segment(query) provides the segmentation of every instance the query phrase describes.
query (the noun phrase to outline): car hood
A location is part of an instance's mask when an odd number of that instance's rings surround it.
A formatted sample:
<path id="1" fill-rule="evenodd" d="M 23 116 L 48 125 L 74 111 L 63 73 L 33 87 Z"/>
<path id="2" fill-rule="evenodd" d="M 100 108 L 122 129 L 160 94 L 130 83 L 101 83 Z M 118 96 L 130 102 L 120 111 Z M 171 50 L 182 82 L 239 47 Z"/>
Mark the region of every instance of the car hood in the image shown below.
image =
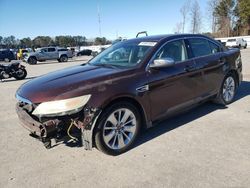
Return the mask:
<path id="1" fill-rule="evenodd" d="M 59 100 L 75 97 L 88 94 L 93 94 L 91 93 L 96 92 L 96 88 L 101 87 L 105 84 L 107 84 L 112 77 L 117 73 L 124 71 L 124 69 L 108 68 L 109 67 L 94 66 L 88 64 L 84 65 L 76 66 L 69 68 L 65 69 L 54 72 L 48 74 L 34 79 L 22 85 L 17 91 L 17 95 L 34 103 L 39 103 L 48 101 Z"/>

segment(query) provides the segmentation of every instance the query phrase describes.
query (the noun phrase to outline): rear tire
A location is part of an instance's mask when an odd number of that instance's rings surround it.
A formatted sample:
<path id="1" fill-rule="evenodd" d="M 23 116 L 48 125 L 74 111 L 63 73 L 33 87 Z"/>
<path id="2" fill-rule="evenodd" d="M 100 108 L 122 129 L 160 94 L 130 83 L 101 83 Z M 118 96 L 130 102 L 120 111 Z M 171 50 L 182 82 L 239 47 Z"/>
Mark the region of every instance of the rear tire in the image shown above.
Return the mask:
<path id="1" fill-rule="evenodd" d="M 94 139 L 97 149 L 107 154 L 112 155 L 118 155 L 127 151 L 132 147 L 139 133 L 141 125 L 141 119 L 140 114 L 138 110 L 135 106 L 130 103 L 126 102 L 121 102 L 114 104 L 107 108 L 103 113 L 98 121 L 96 130 L 94 135 Z"/>
<path id="2" fill-rule="evenodd" d="M 27 73 L 26 69 L 18 69 L 20 70 L 16 71 L 16 75 L 14 76 L 16 80 L 21 80 L 26 78 L 27 74 Z"/>
<path id="3" fill-rule="evenodd" d="M 247 43 L 244 47 L 245 50 L 247 47 Z"/>
<path id="4" fill-rule="evenodd" d="M 226 75 L 222 83 L 222 85 L 218 94 L 217 95 L 216 99 L 214 99 L 214 102 L 218 104 L 225 105 L 227 105 L 233 102 L 236 93 L 237 85 L 237 80 L 233 74 L 229 73 L 230 74 Z"/>
<path id="5" fill-rule="evenodd" d="M 60 58 L 60 61 L 63 62 L 67 62 L 68 61 L 68 57 L 66 55 L 62 55 Z"/>

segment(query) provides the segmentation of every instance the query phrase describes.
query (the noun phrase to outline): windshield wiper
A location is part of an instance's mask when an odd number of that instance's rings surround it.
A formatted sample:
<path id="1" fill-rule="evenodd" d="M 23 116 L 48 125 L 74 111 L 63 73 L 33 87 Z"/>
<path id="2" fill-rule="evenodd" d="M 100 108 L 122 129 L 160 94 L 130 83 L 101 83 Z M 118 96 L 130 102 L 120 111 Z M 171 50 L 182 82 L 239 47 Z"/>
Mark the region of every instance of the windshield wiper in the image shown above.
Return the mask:
<path id="1" fill-rule="evenodd" d="M 96 66 L 100 66 L 110 68 L 118 68 L 116 65 L 103 63 L 98 63 L 100 64 L 93 64 Z"/>

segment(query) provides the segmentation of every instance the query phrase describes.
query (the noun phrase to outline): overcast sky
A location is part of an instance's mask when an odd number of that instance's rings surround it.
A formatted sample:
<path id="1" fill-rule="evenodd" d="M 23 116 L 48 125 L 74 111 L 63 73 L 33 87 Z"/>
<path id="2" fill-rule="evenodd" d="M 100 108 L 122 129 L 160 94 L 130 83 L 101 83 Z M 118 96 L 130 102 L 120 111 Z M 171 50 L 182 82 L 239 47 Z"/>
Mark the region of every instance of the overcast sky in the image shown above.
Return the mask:
<path id="1" fill-rule="evenodd" d="M 13 35 L 18 38 L 29 37 L 33 38 L 39 35 L 57 36 L 58 35 L 80 35 L 92 38 L 99 36 L 98 11 L 98 6 L 99 4 L 101 23 L 101 36 L 110 39 L 115 39 L 117 35 L 120 36 L 130 38 L 135 37 L 136 33 L 145 29 L 150 35 L 159 34 L 164 34 L 173 33 L 177 22 L 181 22 L 180 8 L 186 0 L 176 0 L 172 1 L 168 0 L 0 0 L 0 36 L 5 36 Z M 207 14 L 207 0 L 198 0 L 201 8 L 203 20 L 203 25 L 202 29 L 204 32 L 209 31 L 209 27 L 207 23 Z M 190 33 L 190 23 L 187 22 L 185 31 Z"/>

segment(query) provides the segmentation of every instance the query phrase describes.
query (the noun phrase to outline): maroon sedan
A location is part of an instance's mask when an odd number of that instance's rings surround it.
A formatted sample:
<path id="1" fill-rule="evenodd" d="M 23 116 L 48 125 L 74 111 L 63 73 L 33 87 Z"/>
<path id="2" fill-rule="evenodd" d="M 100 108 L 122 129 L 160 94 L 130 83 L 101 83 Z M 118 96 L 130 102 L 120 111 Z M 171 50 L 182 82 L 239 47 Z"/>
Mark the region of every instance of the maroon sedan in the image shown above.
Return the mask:
<path id="1" fill-rule="evenodd" d="M 98 55 L 87 63 L 51 73 L 27 82 L 19 88 L 16 94 L 18 101 L 16 108 L 21 124 L 45 143 L 46 148 L 51 146 L 51 139 L 59 140 L 65 133 L 72 141 L 81 140 L 84 147 L 89 150 L 94 146 L 105 153 L 113 155 L 121 154 L 131 148 L 141 128 L 148 128 L 156 124 L 156 122 L 178 113 L 204 101 L 212 100 L 223 105 L 230 104 L 233 100 L 237 89 L 242 79 L 242 65 L 240 52 L 237 48 L 228 50 L 216 41 L 203 35 L 161 35 L 132 39 L 115 44 Z M 113 55 L 117 53 L 121 54 L 118 58 Z M 80 133 L 78 137 L 74 132 Z"/>

